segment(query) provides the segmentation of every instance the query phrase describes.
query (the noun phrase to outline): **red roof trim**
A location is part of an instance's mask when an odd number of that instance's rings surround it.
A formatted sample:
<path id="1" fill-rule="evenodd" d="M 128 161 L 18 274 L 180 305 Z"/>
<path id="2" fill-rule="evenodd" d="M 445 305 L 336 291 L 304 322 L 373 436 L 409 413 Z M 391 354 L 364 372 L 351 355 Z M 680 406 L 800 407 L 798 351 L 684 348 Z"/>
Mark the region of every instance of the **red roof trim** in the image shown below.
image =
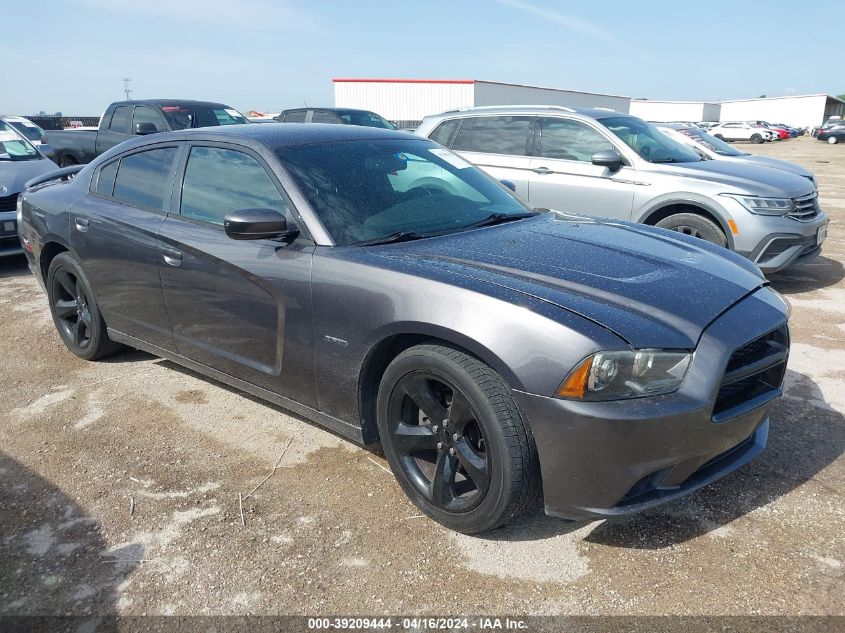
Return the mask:
<path id="1" fill-rule="evenodd" d="M 365 78 L 332 78 L 333 83 L 345 83 L 349 82 L 364 83 L 407 83 L 430 84 L 474 84 L 476 80 L 460 79 L 455 80 L 445 79 L 413 79 Z"/>

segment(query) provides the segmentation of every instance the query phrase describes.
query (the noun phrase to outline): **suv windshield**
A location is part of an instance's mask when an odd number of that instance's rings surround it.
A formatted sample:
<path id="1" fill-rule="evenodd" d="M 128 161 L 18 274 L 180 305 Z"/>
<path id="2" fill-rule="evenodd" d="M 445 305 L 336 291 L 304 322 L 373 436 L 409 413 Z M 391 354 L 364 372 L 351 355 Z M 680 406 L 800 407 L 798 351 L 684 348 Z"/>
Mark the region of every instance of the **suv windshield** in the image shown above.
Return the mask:
<path id="1" fill-rule="evenodd" d="M 349 141 L 278 148 L 276 153 L 316 212 L 337 244 L 342 246 L 425 237 L 459 231 L 482 225 L 518 219 L 534 213 L 493 180 L 452 152 L 428 140 L 394 140 Z"/>
<path id="2" fill-rule="evenodd" d="M 689 137 L 708 148 L 712 151 L 721 156 L 730 156 L 735 157 L 749 155 L 733 147 L 724 141 L 717 138 L 701 130 L 688 128 L 689 129 L 678 129 L 679 132 Z"/>
<path id="3" fill-rule="evenodd" d="M 160 108 L 173 131 L 189 128 L 196 128 L 248 123 L 247 119 L 239 112 L 232 108 L 220 106 L 176 105 L 165 105 Z"/>
<path id="4" fill-rule="evenodd" d="M 337 111 L 336 114 L 348 124 L 370 127 L 389 129 L 396 129 L 395 126 L 380 116 L 374 113 L 362 111 Z"/>
<path id="5" fill-rule="evenodd" d="M 21 136 L 10 126 L 4 122 L 0 122 L 0 160 L 5 161 L 15 161 L 36 160 L 42 158 L 34 146 Z"/>
<path id="6" fill-rule="evenodd" d="M 606 127 L 630 147 L 642 158 L 652 163 L 677 163 L 698 162 L 703 159 L 694 151 L 685 147 L 667 136 L 653 126 L 638 118 L 637 117 L 611 117 L 599 119 L 600 123 Z"/>

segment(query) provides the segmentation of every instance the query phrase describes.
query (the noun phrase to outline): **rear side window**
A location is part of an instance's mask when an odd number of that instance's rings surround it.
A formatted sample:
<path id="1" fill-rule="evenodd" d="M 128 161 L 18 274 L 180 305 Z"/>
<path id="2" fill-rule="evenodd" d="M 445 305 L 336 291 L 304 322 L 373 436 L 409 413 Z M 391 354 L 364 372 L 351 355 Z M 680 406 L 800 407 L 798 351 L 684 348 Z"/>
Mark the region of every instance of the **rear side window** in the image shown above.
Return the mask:
<path id="1" fill-rule="evenodd" d="M 286 215 L 287 205 L 262 165 L 254 157 L 239 151 L 214 147 L 192 147 L 186 168 L 182 188 L 180 213 L 187 217 L 222 225 L 225 216 L 236 211 L 247 209 L 270 209 Z"/>
<path id="2" fill-rule="evenodd" d="M 306 118 L 306 110 L 300 110 L 296 111 L 286 112 L 284 115 L 283 122 L 304 123 Z"/>
<path id="3" fill-rule="evenodd" d="M 107 164 L 100 169 L 95 189 L 95 193 L 105 196 L 111 197 L 114 189 L 115 179 L 117 173 L 119 161 L 115 160 Z"/>
<path id="4" fill-rule="evenodd" d="M 113 198 L 133 206 L 158 210 L 165 210 L 165 203 L 170 197 L 169 177 L 177 152 L 177 148 L 169 147 L 140 152 L 123 157 L 120 161 L 115 180 Z"/>
<path id="5" fill-rule="evenodd" d="M 460 123 L 460 119 L 456 119 L 452 120 L 446 121 L 436 127 L 429 137 L 432 140 L 440 144 L 448 147 L 452 135 Z"/>
<path id="6" fill-rule="evenodd" d="M 109 127 L 110 131 L 123 134 L 128 134 L 131 114 L 131 108 L 127 106 L 119 106 L 115 108 Z"/>
<path id="7" fill-rule="evenodd" d="M 557 118 L 540 118 L 540 142 L 538 155 L 546 158 L 590 162 L 594 153 L 604 150 L 614 150 L 613 145 L 600 133 L 588 126 L 580 122 Z"/>
<path id="8" fill-rule="evenodd" d="M 497 116 L 493 117 L 478 117 L 473 120 L 467 146 L 467 151 L 513 155 L 525 155 L 530 130 L 531 118 L 523 116 Z M 459 134 L 463 133 L 465 123 Z"/>
<path id="9" fill-rule="evenodd" d="M 342 119 L 335 114 L 334 112 L 322 110 L 314 110 L 311 121 L 313 123 L 320 123 L 337 124 L 342 123 Z"/>

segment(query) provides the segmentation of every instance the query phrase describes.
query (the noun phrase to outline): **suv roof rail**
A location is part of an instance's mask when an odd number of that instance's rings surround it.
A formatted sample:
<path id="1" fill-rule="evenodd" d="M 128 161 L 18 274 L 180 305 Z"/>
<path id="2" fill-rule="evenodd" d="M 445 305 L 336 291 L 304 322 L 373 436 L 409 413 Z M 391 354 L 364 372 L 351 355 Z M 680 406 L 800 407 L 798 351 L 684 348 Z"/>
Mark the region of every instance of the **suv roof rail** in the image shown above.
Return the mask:
<path id="1" fill-rule="evenodd" d="M 470 106 L 448 110 L 440 113 L 440 115 L 451 114 L 462 112 L 486 111 L 505 110 L 523 110 L 546 109 L 551 109 L 563 111 L 571 113 L 577 113 L 575 109 L 565 106 L 542 104 L 535 105 L 525 104 L 519 104 L 515 105 L 500 105 L 478 106 Z"/>
<path id="2" fill-rule="evenodd" d="M 599 110 L 612 112 L 616 112 L 616 110 L 612 108 L 604 107 L 595 107 L 592 109 Z"/>

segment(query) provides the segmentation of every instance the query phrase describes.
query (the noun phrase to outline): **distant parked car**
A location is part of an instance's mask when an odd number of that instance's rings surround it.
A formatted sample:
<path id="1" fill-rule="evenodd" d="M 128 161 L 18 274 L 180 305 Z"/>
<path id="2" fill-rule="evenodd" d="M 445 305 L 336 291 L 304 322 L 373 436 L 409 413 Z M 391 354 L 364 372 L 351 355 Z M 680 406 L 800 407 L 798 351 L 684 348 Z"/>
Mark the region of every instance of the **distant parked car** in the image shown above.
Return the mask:
<path id="1" fill-rule="evenodd" d="M 439 142 L 500 180 L 508 180 L 531 206 L 654 225 L 703 239 L 743 254 L 768 273 L 816 258 L 827 233 L 828 216 L 820 209 L 815 185 L 805 178 L 757 165 L 703 159 L 699 154 L 672 139 L 639 118 L 605 109 L 577 109 L 555 106 L 497 106 L 455 110 L 425 118 L 415 133 Z"/>
<path id="2" fill-rule="evenodd" d="M 773 133 L 774 140 L 785 140 L 791 137 L 788 130 L 784 128 L 762 120 L 757 120 L 755 121 L 746 121 L 751 125 L 763 128 L 769 130 Z"/>
<path id="3" fill-rule="evenodd" d="M 831 144 L 836 144 L 841 141 L 845 141 L 845 122 L 840 121 L 826 127 L 821 128 L 818 133 L 816 138 L 821 141 L 825 141 Z"/>
<path id="4" fill-rule="evenodd" d="M 724 122 L 710 128 L 709 133 L 716 138 L 728 141 L 747 141 L 758 144 L 773 139 L 773 133 L 769 130 L 744 122 Z"/>
<path id="5" fill-rule="evenodd" d="M 296 108 L 282 111 L 276 119 L 278 122 L 293 123 L 309 123 L 342 124 L 388 129 L 397 129 L 394 125 L 376 113 L 365 110 L 342 108 Z"/>
<path id="6" fill-rule="evenodd" d="M 83 130 L 50 131 L 46 137 L 54 152 L 55 159 L 61 167 L 87 163 L 114 146 L 133 137 L 183 129 L 248 123 L 247 119 L 238 111 L 224 104 L 198 101 L 178 100 L 146 100 L 116 102 L 110 105 L 102 117 L 97 131 Z"/>
<path id="7" fill-rule="evenodd" d="M 16 212 L 19 195 L 24 189 L 24 184 L 31 179 L 57 169 L 56 165 L 39 152 L 32 144 L 5 121 L 0 120 L 0 257 L 19 254 L 22 252 L 21 243 L 18 237 Z"/>
<path id="8" fill-rule="evenodd" d="M 7 115 L 0 116 L 0 120 L 15 129 L 18 133 L 26 138 L 31 144 L 36 146 L 40 145 L 45 134 L 43 129 L 25 117 Z"/>
<path id="9" fill-rule="evenodd" d="M 696 151 L 709 159 L 720 160 L 724 159 L 778 169 L 807 178 L 817 186 L 815 176 L 801 165 L 780 159 L 764 156 L 759 156 L 742 151 L 720 139 L 716 138 L 700 128 L 684 126 L 683 124 L 666 124 L 660 123 L 655 126 L 672 138 L 691 147 Z"/>

